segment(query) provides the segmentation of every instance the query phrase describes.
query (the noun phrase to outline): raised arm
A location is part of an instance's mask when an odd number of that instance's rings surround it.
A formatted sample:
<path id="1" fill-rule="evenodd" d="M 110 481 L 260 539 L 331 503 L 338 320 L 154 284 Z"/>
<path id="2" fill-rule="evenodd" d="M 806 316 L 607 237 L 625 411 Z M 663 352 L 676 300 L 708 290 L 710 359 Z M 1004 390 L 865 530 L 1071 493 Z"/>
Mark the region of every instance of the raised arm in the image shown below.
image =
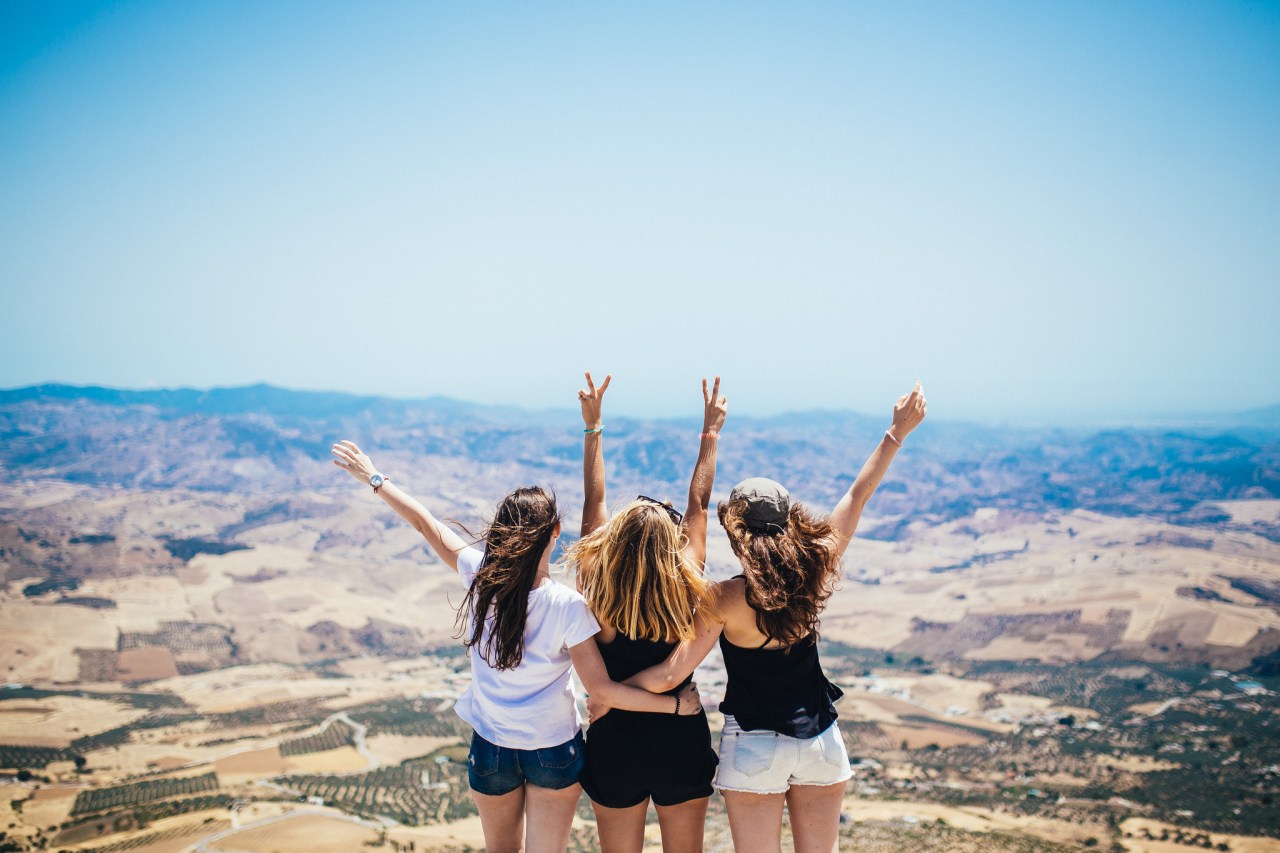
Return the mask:
<path id="1" fill-rule="evenodd" d="M 863 509 L 882 480 L 907 436 L 924 420 L 927 407 L 921 383 L 917 381 L 911 392 L 898 398 L 893 410 L 892 423 L 860 471 L 852 485 L 831 513 L 830 520 L 835 533 L 838 553 L 843 554 L 854 537 Z"/>
<path id="2" fill-rule="evenodd" d="M 700 441 L 699 452 L 690 484 L 688 502 L 682 525 L 686 539 L 685 551 L 701 570 L 705 564 L 708 511 L 714 480 L 717 460 L 718 440 L 727 412 L 727 398 L 720 395 L 720 376 L 714 379 L 714 387 L 709 391 L 706 378 L 701 381 L 704 401 L 704 420 Z"/>
<path id="3" fill-rule="evenodd" d="M 585 537 L 607 521 L 607 512 L 603 447 L 602 399 L 611 381 L 611 375 L 607 375 L 601 386 L 597 389 L 588 370 L 585 374 L 588 389 L 578 391 L 584 426 L 583 466 L 584 478 L 584 501 L 580 534 Z"/>
<path id="4" fill-rule="evenodd" d="M 456 572 L 458 555 L 468 544 L 455 532 L 437 519 L 421 504 L 389 480 L 383 478 L 381 484 L 374 489 L 375 493 L 399 515 L 413 526 L 427 541 L 440 558 Z M 332 446 L 334 464 L 342 468 L 366 486 L 372 485 L 371 477 L 378 473 L 370 458 L 351 441 L 343 440 Z"/>
<path id="5" fill-rule="evenodd" d="M 592 700 L 599 700 L 613 708 L 642 712 L 675 714 L 686 716 L 703 712 L 695 684 L 689 684 L 677 697 L 665 696 L 617 683 L 610 679 L 594 637 L 569 648 L 574 668 Z"/>

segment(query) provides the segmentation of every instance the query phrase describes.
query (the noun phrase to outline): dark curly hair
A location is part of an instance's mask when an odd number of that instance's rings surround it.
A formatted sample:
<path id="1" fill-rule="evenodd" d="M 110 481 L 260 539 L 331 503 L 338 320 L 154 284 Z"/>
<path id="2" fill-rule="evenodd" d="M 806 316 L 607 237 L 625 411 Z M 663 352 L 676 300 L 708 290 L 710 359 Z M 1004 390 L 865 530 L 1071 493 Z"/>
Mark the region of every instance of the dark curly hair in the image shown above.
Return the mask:
<path id="1" fill-rule="evenodd" d="M 811 635 L 818 637 L 818 618 L 839 577 L 839 556 L 834 546 L 833 530 L 827 518 L 815 516 L 799 503 L 791 503 L 787 527 L 783 531 L 761 532 L 750 530 L 743 516 L 749 504 L 744 499 L 719 503 L 718 517 L 727 534 L 733 551 L 743 566 L 746 584 L 746 600 L 756 613 L 756 628 L 770 640 L 789 647 Z"/>

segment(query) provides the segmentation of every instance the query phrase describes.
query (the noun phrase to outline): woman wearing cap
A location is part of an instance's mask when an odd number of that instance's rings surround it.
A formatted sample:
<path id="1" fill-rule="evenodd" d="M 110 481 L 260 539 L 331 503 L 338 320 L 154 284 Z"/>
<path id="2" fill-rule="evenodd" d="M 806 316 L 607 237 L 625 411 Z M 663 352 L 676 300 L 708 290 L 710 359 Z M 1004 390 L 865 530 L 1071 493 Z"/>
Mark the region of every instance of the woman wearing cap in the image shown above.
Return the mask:
<path id="1" fill-rule="evenodd" d="M 500 502 L 483 536 L 484 550 L 474 548 L 381 473 L 355 443 L 343 441 L 333 445 L 334 462 L 372 489 L 387 505 L 419 531 L 443 561 L 461 576 L 468 589 L 458 616 L 470 652 L 473 680 L 454 708 L 474 730 L 469 757 L 469 780 L 488 850 L 565 851 L 581 790 L 578 780 L 583 761 L 582 728 L 568 674 L 571 663 L 588 689 L 620 707 L 666 715 L 677 714 L 704 716 L 694 689 L 671 698 L 610 682 L 593 638 L 600 628 L 579 593 L 550 580 L 550 556 L 562 528 L 553 495 L 539 487 L 520 488 Z"/>
<path id="2" fill-rule="evenodd" d="M 693 669 L 719 636 L 727 675 L 719 769 L 715 783 L 726 801 L 735 851 L 779 851 L 783 808 L 789 813 L 796 852 L 824 853 L 837 849 L 839 817 L 846 782 L 852 774 L 836 721 L 835 700 L 843 694 L 823 675 L 817 651 L 818 620 L 839 576 L 839 563 L 856 530 L 864 508 L 909 433 L 924 420 L 927 405 L 919 382 L 895 403 L 891 424 L 850 488 L 826 519 L 815 515 L 795 501 L 779 483 L 761 477 L 740 482 L 717 512 L 744 573 L 717 585 L 716 608 L 720 622 L 676 649 L 667 661 L 627 681 L 647 689 L 661 689 Z"/>
<path id="3" fill-rule="evenodd" d="M 692 640 L 698 633 L 699 618 L 710 609 L 711 584 L 703 578 L 709 503 L 715 472 L 718 435 L 726 414 L 727 400 L 719 394 L 719 377 L 711 390 L 703 379 L 704 423 L 686 511 L 683 515 L 667 504 L 642 496 L 624 505 L 611 519 L 606 508 L 601 414 L 602 398 L 611 376 L 598 389 L 586 374 L 588 389 L 579 392 L 585 428 L 583 538 L 570 549 L 569 560 L 577 566 L 578 585 L 602 628 L 595 638 L 611 679 L 621 681 L 664 660 L 681 641 Z M 596 813 L 601 850 L 605 853 L 637 853 L 643 848 L 646 814 L 651 799 L 657 812 L 664 852 L 693 853 L 702 849 L 704 823 L 716 760 L 705 715 L 681 717 L 610 710 L 593 694 L 582 782 Z M 690 672 L 664 690 L 688 689 Z"/>

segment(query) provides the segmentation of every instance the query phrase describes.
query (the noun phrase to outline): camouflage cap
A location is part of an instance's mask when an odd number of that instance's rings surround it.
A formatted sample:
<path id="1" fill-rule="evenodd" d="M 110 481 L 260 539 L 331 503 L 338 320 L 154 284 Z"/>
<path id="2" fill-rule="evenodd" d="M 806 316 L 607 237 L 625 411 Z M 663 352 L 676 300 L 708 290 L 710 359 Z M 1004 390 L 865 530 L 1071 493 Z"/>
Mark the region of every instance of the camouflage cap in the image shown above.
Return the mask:
<path id="1" fill-rule="evenodd" d="M 743 517 L 749 529 L 755 532 L 769 533 L 780 532 L 785 529 L 788 523 L 790 504 L 789 492 L 780 484 L 770 479 L 761 477 L 753 477 L 738 483 L 730 493 L 730 501 L 743 500 L 749 504 Z"/>

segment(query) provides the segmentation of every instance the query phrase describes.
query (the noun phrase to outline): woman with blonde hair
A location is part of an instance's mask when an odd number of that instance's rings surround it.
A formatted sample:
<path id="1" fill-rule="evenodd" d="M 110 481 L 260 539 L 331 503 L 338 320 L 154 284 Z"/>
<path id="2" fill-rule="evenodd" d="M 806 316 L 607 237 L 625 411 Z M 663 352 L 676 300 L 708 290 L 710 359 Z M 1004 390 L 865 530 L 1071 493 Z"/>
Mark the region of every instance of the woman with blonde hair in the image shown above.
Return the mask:
<path id="1" fill-rule="evenodd" d="M 697 637 L 680 645 L 666 661 L 630 679 L 628 683 L 658 691 L 682 680 L 720 639 L 728 683 L 720 709 L 725 716 L 715 785 L 724 796 L 735 850 L 739 853 L 779 853 L 784 806 L 788 811 L 796 853 L 828 853 L 837 849 L 839 817 L 847 780 L 852 776 L 834 705 L 842 692 L 825 677 L 818 656 L 818 620 L 840 576 L 840 561 L 855 533 L 863 511 L 907 437 L 924 419 L 927 405 L 919 382 L 894 405 L 892 422 L 849 489 L 827 517 L 817 516 L 792 498 L 777 481 L 755 477 L 739 483 L 717 512 L 744 572 L 717 585 L 715 600 L 718 622 L 707 624 Z"/>
<path id="2" fill-rule="evenodd" d="M 581 788 L 578 781 L 583 761 L 581 723 L 570 681 L 570 663 L 588 689 L 616 706 L 654 714 L 704 718 L 693 688 L 673 696 L 662 696 L 611 682 L 593 639 L 600 628 L 579 593 L 550 579 L 550 557 L 562 529 L 554 495 L 540 487 L 519 488 L 500 502 L 483 536 L 483 548 L 472 547 L 377 469 L 367 454 L 349 440 L 333 445 L 334 462 L 364 484 L 420 533 L 449 568 L 460 574 L 468 589 L 458 618 L 471 661 L 473 679 L 454 709 L 474 729 L 469 756 L 469 784 L 479 813 L 487 851 L 565 852 Z"/>
<path id="3" fill-rule="evenodd" d="M 584 507 L 581 538 L 569 551 L 569 561 L 576 565 L 578 585 L 602 629 L 595 639 L 611 679 L 621 682 L 665 659 L 680 642 L 693 640 L 711 608 L 711 585 L 703 578 L 708 510 L 715 471 L 718 436 L 727 410 L 727 400 L 719 394 L 719 376 L 711 390 L 703 379 L 704 420 L 686 513 L 644 495 L 626 504 L 609 519 L 606 505 L 603 453 L 602 397 L 612 377 L 597 388 L 587 373 L 588 389 L 579 392 L 584 422 Z M 655 803 L 664 851 L 700 851 L 716 759 L 705 715 L 677 717 L 607 709 L 608 698 L 591 695 L 592 722 L 587 734 L 587 753 L 582 782 L 596 813 L 601 849 L 606 853 L 631 853 L 642 849 L 648 801 Z M 663 688 L 669 693 L 689 688 L 690 672 L 676 684 Z"/>

